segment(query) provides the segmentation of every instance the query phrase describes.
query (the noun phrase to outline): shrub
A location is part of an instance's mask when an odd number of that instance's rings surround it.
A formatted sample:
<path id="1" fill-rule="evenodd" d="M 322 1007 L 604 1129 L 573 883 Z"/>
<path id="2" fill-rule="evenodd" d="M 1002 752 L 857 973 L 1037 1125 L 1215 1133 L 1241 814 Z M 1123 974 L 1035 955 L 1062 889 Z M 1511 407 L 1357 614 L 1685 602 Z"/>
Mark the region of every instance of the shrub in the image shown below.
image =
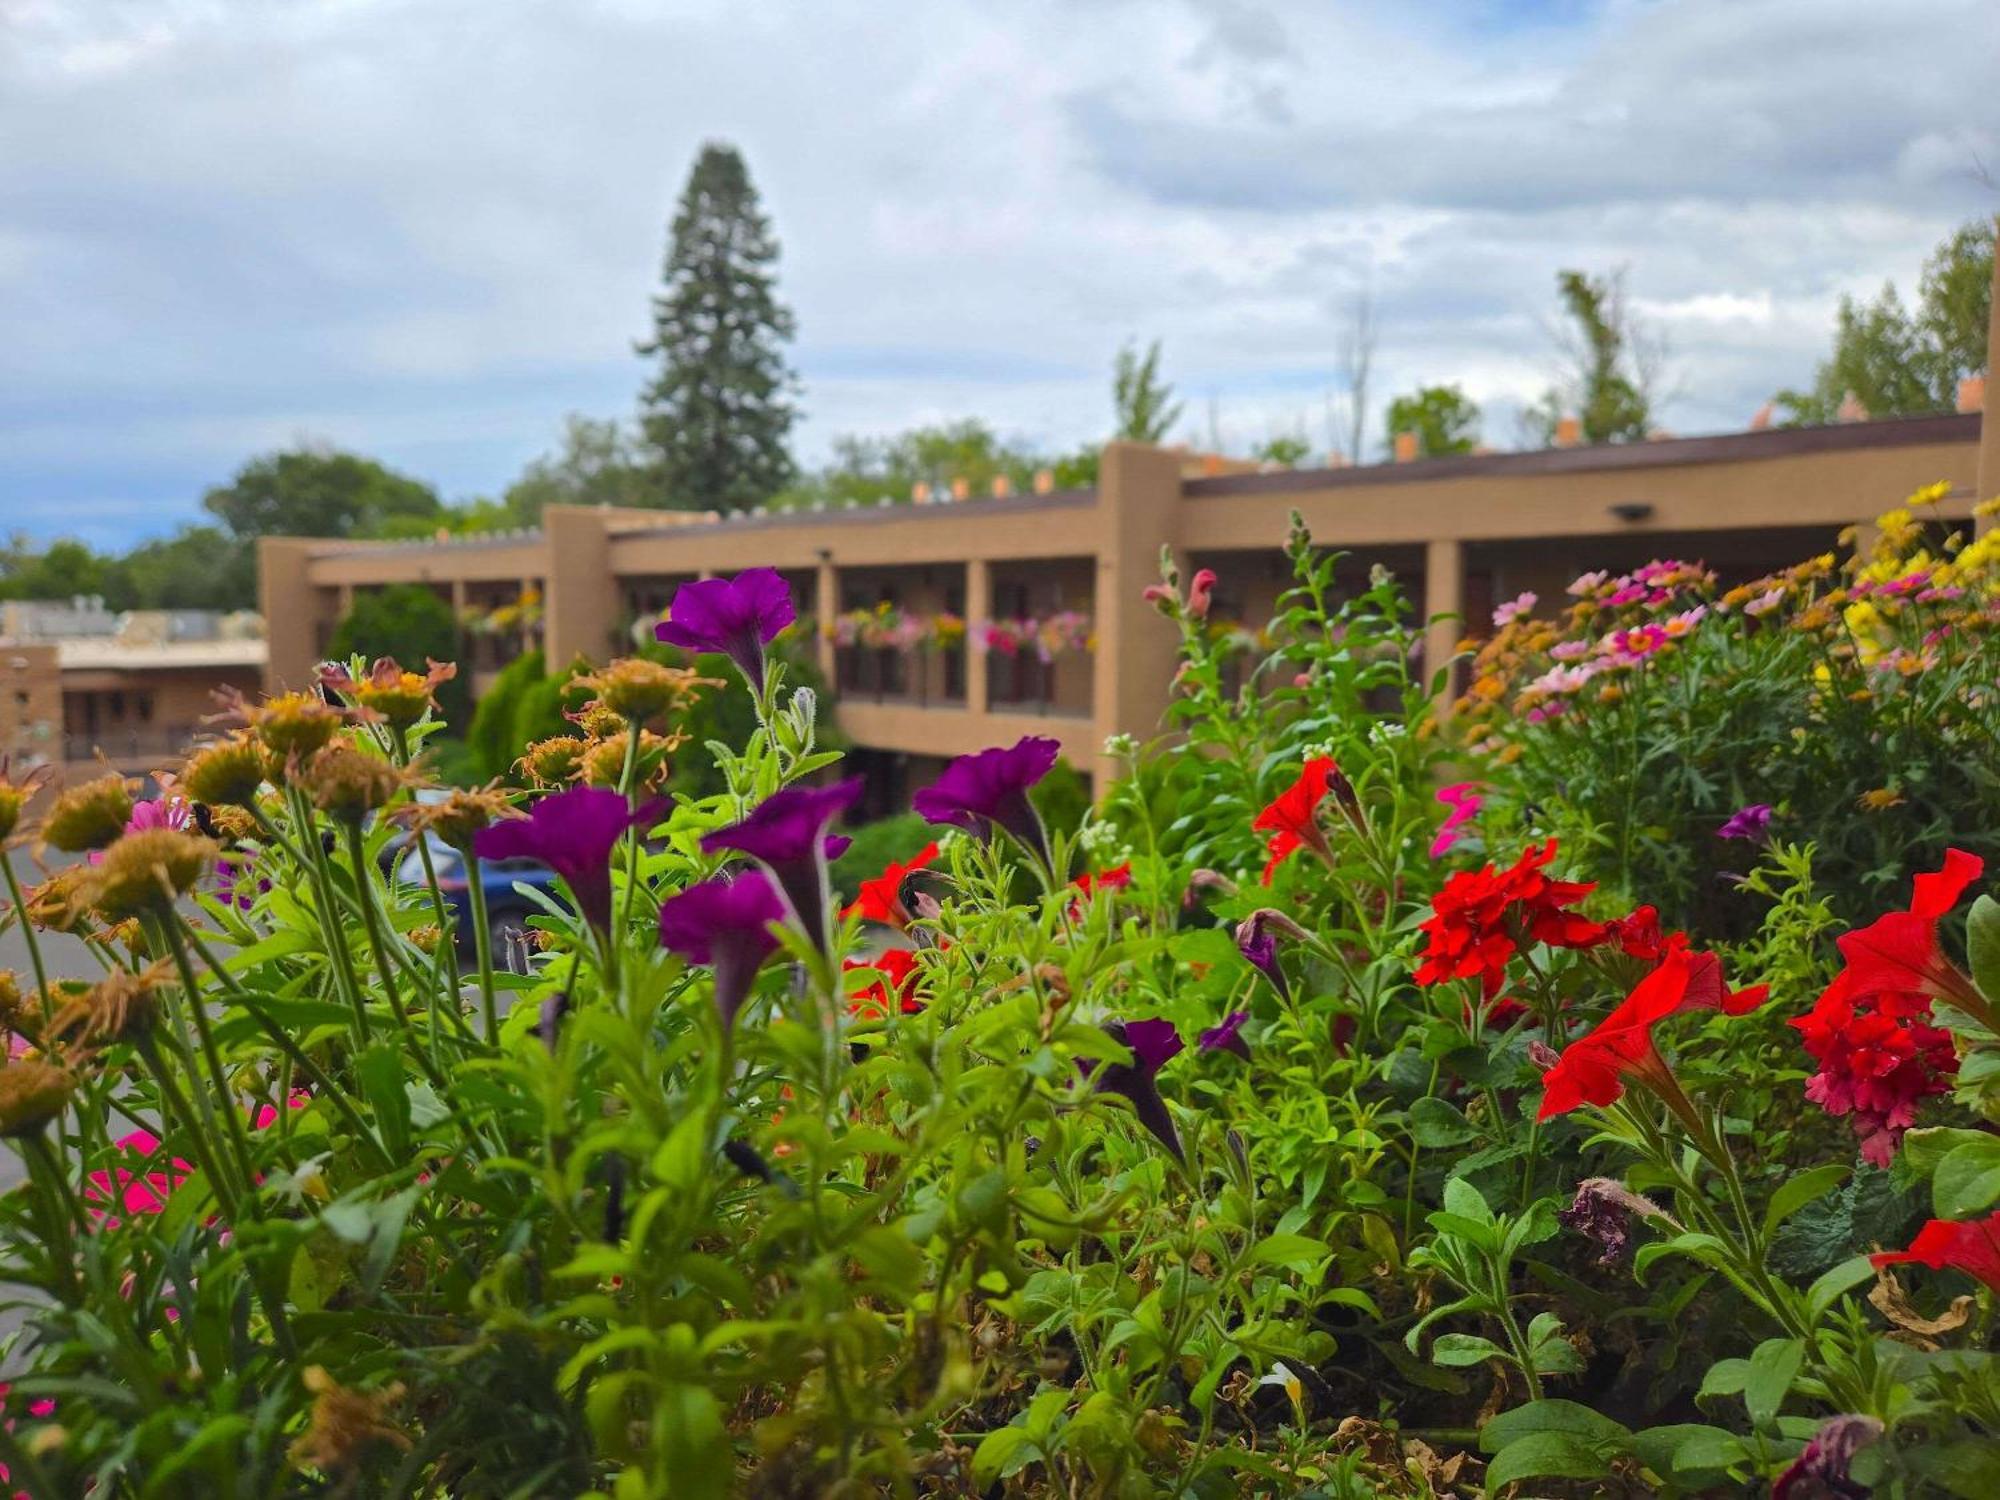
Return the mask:
<path id="1" fill-rule="evenodd" d="M 336 624 L 329 646 L 329 657 L 339 660 L 356 654 L 370 659 L 389 657 L 420 667 L 427 659 L 451 663 L 458 655 L 458 627 L 448 603 L 426 586 L 408 583 L 356 594 L 348 613 Z M 470 713 L 470 685 L 460 677 L 439 686 L 438 700 L 449 722 L 466 723 Z"/>

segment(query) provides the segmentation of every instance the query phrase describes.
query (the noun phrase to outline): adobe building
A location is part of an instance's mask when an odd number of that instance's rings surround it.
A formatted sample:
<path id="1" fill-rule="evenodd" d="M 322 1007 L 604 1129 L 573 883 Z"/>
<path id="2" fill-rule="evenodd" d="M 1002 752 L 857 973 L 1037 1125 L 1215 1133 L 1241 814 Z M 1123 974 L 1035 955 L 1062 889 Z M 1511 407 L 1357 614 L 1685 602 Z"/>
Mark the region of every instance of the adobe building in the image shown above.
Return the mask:
<path id="1" fill-rule="evenodd" d="M 224 686 L 255 693 L 266 672 L 266 650 L 261 621 L 251 614 L 223 615 L 205 611 L 109 612 L 96 600 L 0 603 L 0 752 L 19 766 L 52 764 L 60 775 L 91 774 L 104 765 L 140 775 L 177 763 L 217 709 L 214 693 Z"/>
<path id="2" fill-rule="evenodd" d="M 1577 572 L 1671 556 L 1703 561 L 1737 582 L 1830 548 L 1836 536 L 1941 479 L 1951 486 L 1939 518 L 1966 519 L 1977 496 L 2000 491 L 2000 420 L 1981 427 L 1982 381 L 1967 381 L 1956 414 L 1596 447 L 1575 447 L 1572 427 L 1551 450 L 1276 472 L 1219 473 L 1171 451 L 1117 442 L 1105 449 L 1095 490 L 939 497 L 834 510 L 705 515 L 552 506 L 540 530 L 458 540 L 388 544 L 268 538 L 260 546 L 260 592 L 270 636 L 267 688 L 308 684 L 335 625 L 357 592 L 405 582 L 430 586 L 460 611 L 475 692 L 517 651 L 539 644 L 551 662 L 628 651 L 685 581 L 767 565 L 785 575 L 836 695 L 837 721 L 869 774 L 877 807 L 900 806 L 942 759 L 1034 733 L 1055 736 L 1078 769 L 1094 771 L 1107 735 L 1156 733 L 1176 663 L 1177 632 L 1141 598 L 1170 548 L 1186 577 L 1202 566 L 1219 574 L 1212 617 L 1261 624 L 1284 584 L 1288 515 L 1300 512 L 1318 544 L 1348 553 L 1344 568 L 1358 583 L 1378 563 L 1396 572 L 1424 618 L 1433 661 L 1486 621 L 1495 603 L 1528 589 L 1554 600 Z M 1010 640 L 1032 625 L 1059 638 L 1054 650 L 983 648 L 985 621 Z M 964 639 L 948 645 L 939 618 L 972 624 Z"/>

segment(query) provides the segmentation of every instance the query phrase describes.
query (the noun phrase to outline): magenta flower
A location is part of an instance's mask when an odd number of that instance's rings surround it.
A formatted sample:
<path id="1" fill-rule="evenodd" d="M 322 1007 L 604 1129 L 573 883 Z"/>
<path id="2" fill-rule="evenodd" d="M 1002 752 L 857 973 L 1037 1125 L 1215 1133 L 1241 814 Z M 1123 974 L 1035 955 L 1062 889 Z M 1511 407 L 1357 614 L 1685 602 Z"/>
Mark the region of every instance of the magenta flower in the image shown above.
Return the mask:
<path id="1" fill-rule="evenodd" d="M 782 577 L 773 569 L 758 566 L 739 573 L 732 579 L 711 579 L 680 586 L 670 604 L 668 618 L 655 627 L 656 640 L 694 652 L 722 652 L 731 658 L 756 693 L 763 689 L 764 647 L 796 619 L 795 607 Z"/>
<path id="2" fill-rule="evenodd" d="M 1429 850 L 1431 859 L 1438 859 L 1448 853 L 1456 840 L 1457 830 L 1475 816 L 1482 805 L 1483 800 L 1478 793 L 1478 783 L 1456 783 L 1440 789 L 1436 794 L 1436 800 L 1447 805 L 1450 810 Z"/>
<path id="3" fill-rule="evenodd" d="M 1260 908 L 1238 924 L 1234 936 L 1239 953 L 1268 979 L 1281 1000 L 1288 1000 L 1290 996 L 1289 982 L 1278 956 L 1278 939 L 1281 935 L 1294 941 L 1308 936 L 1297 923 L 1283 913 L 1271 908 Z"/>
<path id="4" fill-rule="evenodd" d="M 918 791 L 912 799 L 913 808 L 930 823 L 955 826 L 989 838 L 997 830 L 1006 832 L 1046 866 L 1049 859 L 1045 832 L 1026 793 L 1052 769 L 1061 748 L 1054 738 L 1027 736 L 1010 747 L 996 747 L 952 760 L 935 784 Z"/>
<path id="5" fill-rule="evenodd" d="M 803 932 L 820 950 L 826 948 L 828 891 L 827 870 L 827 825 L 858 801 L 863 789 L 863 779 L 856 777 L 825 787 L 794 787 L 783 789 L 766 799 L 735 825 L 709 833 L 701 840 L 704 853 L 728 850 L 747 855 L 767 870 L 791 908 Z"/>
<path id="6" fill-rule="evenodd" d="M 600 788 L 578 787 L 541 798 L 531 809 L 529 817 L 498 822 L 476 832 L 473 851 L 482 860 L 527 859 L 543 864 L 565 881 L 580 913 L 599 930 L 608 932 L 611 924 L 610 856 L 613 848 L 629 829 L 646 830 L 667 815 L 666 799 L 656 798 L 635 809 L 618 793 Z"/>
<path id="7" fill-rule="evenodd" d="M 1204 1051 L 1228 1051 L 1248 1061 L 1251 1057 L 1248 1046 L 1241 1036 L 1241 1029 L 1249 1017 L 1249 1011 L 1233 1011 L 1228 1014 L 1219 1025 L 1201 1031 L 1198 1040 L 1198 1047 Z"/>
<path id="8" fill-rule="evenodd" d="M 725 1030 L 730 1029 L 763 963 L 780 945 L 771 927 L 785 918 L 785 901 L 763 870 L 751 868 L 730 879 L 713 879 L 687 888 L 662 903 L 659 914 L 660 943 L 691 963 L 710 965 L 713 972 L 716 1004 Z"/>
<path id="9" fill-rule="evenodd" d="M 1764 842 L 1774 809 L 1768 804 L 1750 804 L 1735 811 L 1717 831 L 1716 837 L 1724 839 L 1738 839 L 1755 843 Z"/>
<path id="10" fill-rule="evenodd" d="M 1182 1051 L 1184 1045 L 1174 1025 L 1167 1020 L 1149 1019 L 1127 1022 L 1108 1022 L 1102 1026 L 1107 1035 L 1131 1050 L 1134 1059 L 1128 1063 L 1109 1063 L 1097 1068 L 1093 1061 L 1079 1061 L 1079 1070 L 1090 1078 L 1095 1067 L 1094 1092 L 1115 1092 L 1128 1099 L 1141 1123 L 1181 1161 L 1186 1159 L 1173 1122 L 1155 1081 L 1161 1067 Z"/>

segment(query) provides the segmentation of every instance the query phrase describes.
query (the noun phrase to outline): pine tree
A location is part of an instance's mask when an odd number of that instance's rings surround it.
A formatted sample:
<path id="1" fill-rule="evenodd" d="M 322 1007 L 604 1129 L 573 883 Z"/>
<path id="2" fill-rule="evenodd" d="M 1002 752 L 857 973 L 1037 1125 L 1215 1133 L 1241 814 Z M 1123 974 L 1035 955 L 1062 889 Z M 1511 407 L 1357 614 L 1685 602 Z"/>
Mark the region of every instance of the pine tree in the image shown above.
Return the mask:
<path id="1" fill-rule="evenodd" d="M 641 394 L 641 422 L 664 504 L 681 509 L 741 509 L 762 502 L 791 482 L 796 470 L 785 443 L 797 411 L 788 399 L 796 383 L 782 350 L 795 331 L 793 315 L 776 297 L 774 267 L 780 250 L 739 153 L 727 144 L 705 143 L 676 209 L 661 291 L 654 299 L 654 334 L 637 352 L 660 360 L 660 372 Z"/>

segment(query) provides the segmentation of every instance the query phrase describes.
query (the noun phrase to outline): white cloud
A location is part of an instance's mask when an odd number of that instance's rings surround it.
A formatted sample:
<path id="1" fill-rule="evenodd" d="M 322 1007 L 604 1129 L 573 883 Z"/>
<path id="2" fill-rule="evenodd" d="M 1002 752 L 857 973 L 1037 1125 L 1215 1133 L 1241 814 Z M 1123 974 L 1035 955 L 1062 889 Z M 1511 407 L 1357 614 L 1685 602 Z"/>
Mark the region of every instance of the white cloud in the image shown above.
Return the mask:
<path id="1" fill-rule="evenodd" d="M 1911 279 L 1930 245 L 1995 199 L 1974 169 L 2000 160 L 1988 98 L 2000 51 L 1986 0 L 1710 0 L 1498 7 L 1480 0 L 1393 9 L 1347 0 L 948 0 L 898 7 L 578 0 L 0 0 L 0 306 L 0 507 L 8 523 L 60 529 L 74 495 L 164 530 L 255 447 L 306 431 L 381 453 L 462 492 L 495 489 L 553 437 L 564 409 L 626 410 L 645 372 L 635 358 L 674 194 L 704 137 L 741 144 L 785 246 L 781 287 L 799 315 L 807 458 L 837 433 L 970 413 L 1053 447 L 1103 430 L 1109 355 L 1127 337 L 1162 337 L 1197 429 L 1213 397 L 1228 435 L 1247 443 L 1306 422 L 1317 443 L 1350 298 L 1371 287 L 1383 326 L 1377 392 L 1454 379 L 1493 410 L 1492 438 L 1549 377 L 1554 270 L 1626 266 L 1634 302 L 1671 334 L 1682 394 L 1663 419 L 1679 431 L 1739 425 L 1773 388 L 1808 376 L 1839 296 Z"/>

